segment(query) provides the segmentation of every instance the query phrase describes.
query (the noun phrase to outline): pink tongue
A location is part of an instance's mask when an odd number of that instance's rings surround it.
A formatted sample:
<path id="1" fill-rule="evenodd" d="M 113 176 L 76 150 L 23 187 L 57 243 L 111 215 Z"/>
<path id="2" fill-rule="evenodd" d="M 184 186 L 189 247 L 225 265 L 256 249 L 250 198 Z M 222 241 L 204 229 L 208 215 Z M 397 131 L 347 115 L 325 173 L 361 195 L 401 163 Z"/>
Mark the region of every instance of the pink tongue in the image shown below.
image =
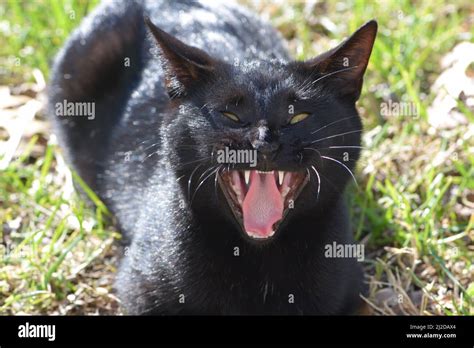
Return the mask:
<path id="1" fill-rule="evenodd" d="M 277 186 L 274 175 L 270 174 L 260 174 L 253 170 L 250 175 L 250 186 L 242 204 L 244 227 L 246 232 L 250 235 L 262 238 L 270 237 L 273 233 L 273 224 L 282 219 L 283 211 L 283 200 Z"/>

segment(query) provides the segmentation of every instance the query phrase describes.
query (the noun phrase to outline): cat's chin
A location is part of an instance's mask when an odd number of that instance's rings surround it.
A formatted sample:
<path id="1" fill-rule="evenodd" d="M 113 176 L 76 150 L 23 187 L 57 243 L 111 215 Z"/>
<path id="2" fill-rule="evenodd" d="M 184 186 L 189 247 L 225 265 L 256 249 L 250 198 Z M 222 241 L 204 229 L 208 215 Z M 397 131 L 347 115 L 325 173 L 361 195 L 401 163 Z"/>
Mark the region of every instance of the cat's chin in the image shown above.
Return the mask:
<path id="1" fill-rule="evenodd" d="M 219 173 L 218 180 L 231 211 L 246 237 L 253 241 L 262 242 L 272 240 L 278 232 L 280 226 L 294 205 L 297 198 L 309 180 L 309 176 L 306 172 L 286 171 L 231 170 Z"/>

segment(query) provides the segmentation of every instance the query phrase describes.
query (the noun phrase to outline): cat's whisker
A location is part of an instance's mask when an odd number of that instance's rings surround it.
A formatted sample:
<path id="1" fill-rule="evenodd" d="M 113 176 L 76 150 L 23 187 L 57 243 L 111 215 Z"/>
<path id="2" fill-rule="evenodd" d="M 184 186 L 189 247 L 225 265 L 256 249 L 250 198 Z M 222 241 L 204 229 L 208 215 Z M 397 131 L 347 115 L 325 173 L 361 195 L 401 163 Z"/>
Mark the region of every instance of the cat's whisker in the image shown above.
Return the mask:
<path id="1" fill-rule="evenodd" d="M 154 143 L 142 150 L 146 154 L 148 150 L 161 144 L 159 142 L 155 142 L 157 143 Z M 158 153 L 158 151 L 153 151 L 153 152 L 147 155 L 142 161 L 143 164 L 147 159 L 148 159 L 154 155 Z"/>
<path id="2" fill-rule="evenodd" d="M 351 148 L 358 149 L 362 149 L 366 147 L 358 146 L 354 146 L 351 145 L 347 146 L 337 146 L 321 147 L 315 148 L 309 147 L 305 147 L 302 149 L 317 152 L 320 157 L 323 157 L 320 151 L 318 150 L 333 149 L 348 149 L 346 148 L 353 149 Z M 356 161 L 356 159 L 350 159 L 347 161 Z"/>
<path id="3" fill-rule="evenodd" d="M 352 172 L 346 165 L 339 161 L 331 157 L 325 156 L 321 156 L 321 158 L 327 159 L 339 164 L 345 168 L 350 174 L 356 185 L 358 188 L 358 184 L 356 179 L 353 173 Z"/>
<path id="4" fill-rule="evenodd" d="M 311 88 L 308 87 L 312 86 L 311 81 L 312 76 L 311 73 L 309 77 L 308 77 L 297 87 L 298 89 L 299 90 L 304 93 L 311 91 Z"/>
<path id="5" fill-rule="evenodd" d="M 218 171 L 219 167 L 213 167 L 214 169 L 214 171 L 213 171 L 202 180 L 198 185 L 195 191 L 191 200 L 191 206 L 195 196 L 196 196 L 199 189 L 205 182 L 206 181 L 213 175 Z"/>
<path id="6" fill-rule="evenodd" d="M 298 89 L 302 91 L 303 92 L 311 92 L 313 87 L 312 79 L 314 78 L 313 73 L 310 73 L 308 77 L 300 84 L 298 85 Z"/>
<path id="7" fill-rule="evenodd" d="M 320 128 L 316 130 L 311 132 L 311 134 L 314 134 L 330 126 L 338 123 L 349 119 L 357 118 L 360 116 L 352 116 L 350 117 L 342 118 L 342 119 L 335 121 L 323 126 Z"/>
<path id="8" fill-rule="evenodd" d="M 143 163 L 154 155 L 158 154 L 158 151 L 153 151 L 153 152 L 147 155 L 141 162 L 142 163 Z"/>
<path id="9" fill-rule="evenodd" d="M 145 151 L 152 148 L 153 147 L 160 145 L 162 144 L 158 141 L 155 143 L 151 144 L 151 145 L 146 147 L 143 151 Z"/>
<path id="10" fill-rule="evenodd" d="M 317 142 L 323 141 L 328 139 L 345 135 L 355 133 L 360 132 L 363 130 L 361 129 L 357 129 L 359 130 L 355 130 L 342 133 L 334 135 L 329 136 L 324 138 L 315 140 L 310 142 L 309 144 L 313 144 Z"/>
<path id="11" fill-rule="evenodd" d="M 351 148 L 363 149 L 367 148 L 363 146 L 358 146 L 351 145 L 347 146 L 332 146 L 320 148 L 317 149 L 338 149 Z"/>
<path id="12" fill-rule="evenodd" d="M 215 172 L 214 185 L 214 191 L 216 198 L 217 201 L 218 199 L 217 188 L 218 176 L 220 171 L 222 167 L 222 165 L 221 165 L 217 168 L 219 169 Z"/>
<path id="13" fill-rule="evenodd" d="M 359 66 L 355 66 L 351 67 L 348 67 L 329 73 L 322 76 L 313 81 L 311 81 L 312 76 L 311 75 L 303 81 L 303 82 L 299 87 L 299 89 L 303 91 L 307 91 L 307 90 L 311 91 L 312 86 L 318 82 L 326 78 L 336 74 L 339 73 L 353 69 L 357 68 Z"/>
<path id="14" fill-rule="evenodd" d="M 150 141 L 152 139 L 146 139 L 138 143 L 138 146 L 142 145 Z"/>
<path id="15" fill-rule="evenodd" d="M 311 82 L 312 74 L 310 73 L 306 79 L 305 77 L 305 79 L 302 83 L 298 84 L 298 89 L 304 89 L 305 85 L 309 82 Z"/>
<path id="16" fill-rule="evenodd" d="M 320 157 L 321 155 L 321 154 L 318 150 L 318 149 L 310 147 L 304 147 L 303 149 L 317 152 L 319 155 Z"/>
<path id="17" fill-rule="evenodd" d="M 148 146 L 144 149 L 142 150 L 146 152 L 147 150 L 153 147 L 157 146 L 161 144 L 160 142 L 156 142 L 154 143 L 149 146 Z"/>
<path id="18" fill-rule="evenodd" d="M 349 145 L 347 146 L 337 146 L 321 147 L 315 148 L 309 147 L 305 147 L 302 149 L 307 150 L 314 151 L 318 153 L 321 157 L 321 154 L 319 150 L 332 149 L 347 149 L 345 148 L 354 149 L 366 149 L 366 147 L 360 146 Z"/>
<path id="19" fill-rule="evenodd" d="M 341 69 L 335 71 L 324 75 L 320 77 L 311 83 L 311 85 L 313 85 L 318 82 L 326 78 L 336 74 L 342 72 L 354 69 L 358 67 L 359 66 L 352 66 L 354 67 L 349 67 Z"/>
<path id="20" fill-rule="evenodd" d="M 318 201 L 319 197 L 321 184 L 321 181 L 319 173 L 315 167 L 313 166 L 311 166 L 311 167 L 314 171 L 318 179 L 318 184 L 317 199 Z"/>
<path id="21" fill-rule="evenodd" d="M 191 192 L 191 188 L 192 180 L 193 176 L 197 169 L 203 165 L 204 164 L 199 164 L 201 165 L 196 166 L 192 172 L 188 180 L 188 199 L 190 199 Z"/>
<path id="22" fill-rule="evenodd" d="M 206 175 L 211 171 L 216 168 L 216 166 L 212 166 L 210 167 L 203 171 L 203 172 L 198 179 L 198 182 L 200 182 L 202 178 Z"/>
<path id="23" fill-rule="evenodd" d="M 325 176 L 324 175 L 322 172 L 319 173 L 322 179 L 323 177 L 337 192 L 342 193 L 342 192 L 339 187 L 336 186 L 330 179 Z"/>

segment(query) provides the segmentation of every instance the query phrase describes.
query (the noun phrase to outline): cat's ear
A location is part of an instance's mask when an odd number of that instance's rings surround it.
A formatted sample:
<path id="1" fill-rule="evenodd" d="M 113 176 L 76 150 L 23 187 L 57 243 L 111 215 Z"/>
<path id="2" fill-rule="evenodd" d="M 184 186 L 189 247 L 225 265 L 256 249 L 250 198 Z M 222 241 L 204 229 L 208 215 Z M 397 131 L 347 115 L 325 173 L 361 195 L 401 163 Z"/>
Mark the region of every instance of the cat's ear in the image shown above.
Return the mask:
<path id="1" fill-rule="evenodd" d="M 334 85 L 336 91 L 342 95 L 352 98 L 355 101 L 359 98 L 361 91 L 364 73 L 367 67 L 377 32 L 377 21 L 371 20 L 362 26 L 351 36 L 336 47 L 323 54 L 305 62 L 306 68 L 311 70 L 311 72 L 316 72 L 315 77 L 315 81 L 327 83 Z"/>
<path id="2" fill-rule="evenodd" d="M 147 16 L 144 21 L 153 35 L 159 47 L 164 70 L 165 70 L 165 85 L 171 98 L 183 96 L 199 82 L 203 81 L 212 74 L 217 62 L 202 50 L 185 44 L 181 41 L 155 26 Z"/>

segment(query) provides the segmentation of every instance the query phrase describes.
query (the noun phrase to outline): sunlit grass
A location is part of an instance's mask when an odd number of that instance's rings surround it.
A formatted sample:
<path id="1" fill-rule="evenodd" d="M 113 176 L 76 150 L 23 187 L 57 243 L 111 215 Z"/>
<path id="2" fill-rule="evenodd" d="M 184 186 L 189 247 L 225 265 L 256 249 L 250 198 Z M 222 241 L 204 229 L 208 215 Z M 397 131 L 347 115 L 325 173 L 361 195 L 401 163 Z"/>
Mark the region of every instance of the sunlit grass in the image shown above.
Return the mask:
<path id="1" fill-rule="evenodd" d="M 95 0 L 39 0 L 35 1 L 3 0 L 0 4 L 0 58 L 0 84 L 19 82 L 31 79 L 31 68 L 39 68 L 47 76 L 54 54 L 64 42 L 71 31 L 78 26 L 81 20 L 99 1 Z"/>
<path id="2" fill-rule="evenodd" d="M 0 200 L 2 204 L 0 211 L 0 224 L 2 228 L 2 236 L 0 274 L 0 313 L 82 313 L 92 302 L 99 307 L 86 309 L 91 313 L 98 312 L 107 313 L 117 308 L 109 292 L 110 276 L 116 269 L 111 261 L 112 242 L 120 236 L 110 228 L 109 214 L 102 204 L 93 206 L 77 196 L 72 187 L 72 181 L 55 146 L 51 145 L 46 146 L 42 157 L 38 159 L 31 157 L 30 152 L 37 142 L 39 137 L 33 137 L 20 158 L 12 162 L 8 168 L 2 172 L 0 183 Z M 89 200 L 96 200 L 96 196 L 90 195 Z M 81 187 L 82 182 L 75 183 Z M 86 291 L 88 298 L 84 298 Z"/>

